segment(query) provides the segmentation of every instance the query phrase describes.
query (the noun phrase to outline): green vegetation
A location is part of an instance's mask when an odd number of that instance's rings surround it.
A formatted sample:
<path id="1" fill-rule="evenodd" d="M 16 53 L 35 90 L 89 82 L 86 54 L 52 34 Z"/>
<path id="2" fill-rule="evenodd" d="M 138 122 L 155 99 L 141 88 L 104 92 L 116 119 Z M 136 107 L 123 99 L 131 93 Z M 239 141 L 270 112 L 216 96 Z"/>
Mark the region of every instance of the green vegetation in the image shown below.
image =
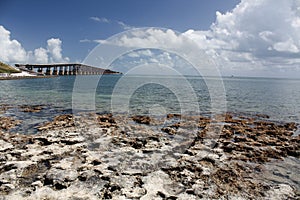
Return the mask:
<path id="1" fill-rule="evenodd" d="M 17 70 L 14 68 L 4 63 L 0 62 L 0 73 L 17 73 L 21 71 Z"/>

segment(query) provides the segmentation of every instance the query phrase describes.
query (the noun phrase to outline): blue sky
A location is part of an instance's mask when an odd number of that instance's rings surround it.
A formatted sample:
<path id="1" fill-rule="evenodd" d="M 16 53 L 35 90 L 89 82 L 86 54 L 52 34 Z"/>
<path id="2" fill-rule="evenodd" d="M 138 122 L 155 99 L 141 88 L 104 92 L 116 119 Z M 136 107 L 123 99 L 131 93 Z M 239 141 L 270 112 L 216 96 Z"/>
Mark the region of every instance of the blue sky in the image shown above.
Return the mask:
<path id="1" fill-rule="evenodd" d="M 88 39 L 92 40 L 101 39 L 105 39 L 125 29 L 117 22 L 122 22 L 134 27 L 159 27 L 170 28 L 182 32 L 191 29 L 208 29 L 211 24 L 215 19 L 215 12 L 219 10 L 224 11 L 231 10 L 237 4 L 237 0 L 222 1 L 200 0 L 190 0 L 185 3 L 181 0 L 155 0 L 151 1 L 131 0 L 80 0 L 76 1 L 72 0 L 53 1 L 47 0 L 40 1 L 36 0 L 1 0 L 0 3 L 1 10 L 0 19 L 1 24 L 11 32 L 11 37 L 16 39 L 22 44 L 25 49 L 31 50 L 45 45 L 46 41 L 50 38 L 60 38 L 63 42 L 63 46 L 64 54 L 69 57 L 72 61 L 81 60 L 85 57 L 89 49 L 91 49 L 97 44 L 85 43 L 80 42 L 80 40 Z M 91 17 L 105 18 L 111 21 L 109 23 L 100 23 L 91 19 Z"/>
<path id="2" fill-rule="evenodd" d="M 12 64 L 18 62 L 82 62 L 89 52 L 103 40 L 116 34 L 134 27 L 159 27 L 171 29 L 182 33 L 196 42 L 200 47 L 213 56 L 217 63 L 222 63 L 220 70 L 227 73 L 245 76 L 277 76 L 300 77 L 300 0 L 294 0 L 279 1 L 275 5 L 273 0 L 189 0 L 185 1 L 179 0 L 154 0 L 150 1 L 142 0 L 80 0 L 74 1 L 68 0 L 56 1 L 45 0 L 41 1 L 35 0 L 0 0 L 1 11 L 0 16 L 0 60 Z M 159 41 L 162 35 L 151 35 Z"/>

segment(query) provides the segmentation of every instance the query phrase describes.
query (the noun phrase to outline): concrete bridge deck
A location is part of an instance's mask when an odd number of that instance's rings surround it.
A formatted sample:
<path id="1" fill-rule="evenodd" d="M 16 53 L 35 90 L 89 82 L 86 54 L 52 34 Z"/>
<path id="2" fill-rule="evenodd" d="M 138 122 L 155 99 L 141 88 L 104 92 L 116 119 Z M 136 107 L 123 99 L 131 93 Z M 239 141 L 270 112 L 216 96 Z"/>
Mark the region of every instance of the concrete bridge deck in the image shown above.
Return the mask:
<path id="1" fill-rule="evenodd" d="M 90 75 L 109 74 L 116 74 L 120 72 L 118 72 L 112 71 L 108 69 L 99 68 L 86 65 L 77 63 L 61 63 L 59 64 L 15 64 L 15 66 L 21 70 L 23 69 L 31 71 L 34 73 L 42 74 L 47 75 Z"/>

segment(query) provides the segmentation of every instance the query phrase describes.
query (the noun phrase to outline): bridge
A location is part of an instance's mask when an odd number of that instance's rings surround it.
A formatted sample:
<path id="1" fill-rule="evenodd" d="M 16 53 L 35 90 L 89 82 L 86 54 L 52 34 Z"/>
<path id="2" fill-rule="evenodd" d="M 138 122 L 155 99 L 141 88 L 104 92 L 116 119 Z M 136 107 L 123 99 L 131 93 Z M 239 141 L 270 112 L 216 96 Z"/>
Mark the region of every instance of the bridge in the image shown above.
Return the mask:
<path id="1" fill-rule="evenodd" d="M 57 75 L 61 76 L 66 75 L 89 75 L 110 74 L 119 74 L 119 72 L 113 71 L 112 71 L 108 69 L 99 68 L 86 65 L 77 63 L 67 63 L 63 64 L 15 64 L 15 66 L 21 70 L 22 70 L 34 73 L 41 75 Z"/>

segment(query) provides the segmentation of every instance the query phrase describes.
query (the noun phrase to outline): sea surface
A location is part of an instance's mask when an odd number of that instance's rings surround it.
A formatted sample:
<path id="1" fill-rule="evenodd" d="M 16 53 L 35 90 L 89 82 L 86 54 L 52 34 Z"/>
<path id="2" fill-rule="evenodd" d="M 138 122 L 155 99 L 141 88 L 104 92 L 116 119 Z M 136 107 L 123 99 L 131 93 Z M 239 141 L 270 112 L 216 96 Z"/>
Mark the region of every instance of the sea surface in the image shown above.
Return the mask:
<path id="1" fill-rule="evenodd" d="M 240 113 L 248 115 L 255 114 L 259 114 L 268 115 L 270 120 L 283 121 L 285 122 L 290 121 L 300 123 L 300 79 L 258 78 L 230 77 L 224 77 L 220 78 L 216 77 L 176 76 L 155 76 L 133 75 L 128 76 L 116 75 L 105 75 L 101 76 L 61 76 L 53 78 L 9 80 L 4 80 L 0 82 L 0 105 L 14 105 L 4 115 L 13 116 L 24 121 L 22 126 L 18 127 L 18 131 L 26 134 L 35 132 L 36 125 L 51 119 L 58 114 L 69 113 L 80 110 L 93 110 L 99 113 L 123 112 L 129 114 L 140 114 L 163 115 L 170 113 L 208 114 L 216 112 L 227 112 Z M 38 113 L 23 113 L 19 107 L 23 105 L 42 105 L 44 109 Z"/>

